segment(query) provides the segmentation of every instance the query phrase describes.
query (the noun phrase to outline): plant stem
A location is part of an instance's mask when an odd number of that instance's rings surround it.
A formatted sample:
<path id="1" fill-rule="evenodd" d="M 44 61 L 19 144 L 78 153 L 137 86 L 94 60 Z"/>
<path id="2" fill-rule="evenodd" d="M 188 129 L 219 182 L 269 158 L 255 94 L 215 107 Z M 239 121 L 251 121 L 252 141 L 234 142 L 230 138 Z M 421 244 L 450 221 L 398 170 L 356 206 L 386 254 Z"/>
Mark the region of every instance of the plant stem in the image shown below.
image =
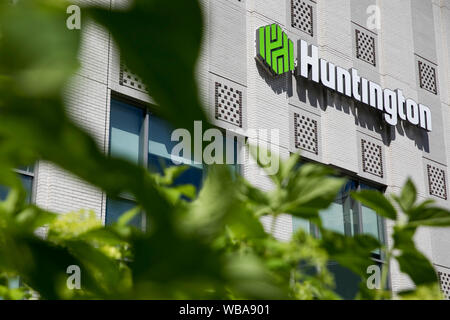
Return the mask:
<path id="1" fill-rule="evenodd" d="M 381 287 L 379 291 L 378 289 L 376 296 L 376 300 L 380 300 L 384 295 L 385 289 L 387 286 L 387 280 L 389 272 L 390 262 L 392 255 L 391 249 L 386 251 L 385 260 L 385 264 L 382 269 L 381 280 Z"/>

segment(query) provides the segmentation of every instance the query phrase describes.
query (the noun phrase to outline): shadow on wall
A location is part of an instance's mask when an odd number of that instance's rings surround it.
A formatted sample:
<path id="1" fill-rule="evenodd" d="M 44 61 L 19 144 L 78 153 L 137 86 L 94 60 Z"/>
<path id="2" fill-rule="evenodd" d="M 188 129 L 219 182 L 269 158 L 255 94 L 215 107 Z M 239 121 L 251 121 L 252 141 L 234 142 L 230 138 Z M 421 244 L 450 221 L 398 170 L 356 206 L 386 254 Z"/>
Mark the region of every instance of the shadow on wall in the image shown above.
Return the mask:
<path id="1" fill-rule="evenodd" d="M 428 153 L 430 152 L 429 143 L 429 137 L 428 133 L 424 130 L 413 125 L 405 121 L 399 121 L 396 127 L 398 133 L 402 136 L 407 136 L 410 140 L 414 140 L 416 144 L 417 148 Z M 395 135 L 395 130 L 393 130 L 393 131 Z"/>
<path id="2" fill-rule="evenodd" d="M 395 128 L 387 123 L 383 118 L 383 114 L 380 111 L 333 91 L 302 77 L 296 77 L 289 73 L 274 77 L 263 67 L 258 63 L 256 63 L 259 74 L 275 94 L 287 93 L 288 98 L 296 98 L 300 101 L 314 108 L 320 108 L 325 112 L 329 106 L 347 114 L 352 114 L 358 127 L 363 128 L 379 135 L 385 146 L 389 146 L 396 139 L 396 135 L 405 136 L 409 139 L 414 141 L 417 148 L 422 151 L 429 153 L 429 137 L 426 131 L 407 122 L 400 120 Z"/>
<path id="3" fill-rule="evenodd" d="M 348 110 L 350 110 L 355 119 L 355 123 L 358 127 L 363 128 L 379 135 L 385 146 L 389 146 L 396 139 L 396 135 L 405 136 L 409 139 L 415 142 L 415 146 L 420 150 L 429 153 L 430 149 L 428 133 L 424 130 L 399 119 L 398 125 L 394 127 L 388 124 L 384 119 L 384 114 L 380 111 L 364 104 L 326 89 L 323 89 L 325 100 L 322 110 L 326 111 L 326 108 L 331 107 L 349 114 Z"/>
<path id="4" fill-rule="evenodd" d="M 280 94 L 287 91 L 287 78 L 290 77 L 288 73 L 281 75 L 274 76 L 269 73 L 261 64 L 257 62 L 256 58 L 255 58 L 257 69 L 258 72 L 260 77 L 265 80 L 266 84 L 271 88 L 274 93 L 279 94 Z"/>
<path id="5" fill-rule="evenodd" d="M 393 134 L 390 126 L 383 120 L 383 116 L 381 112 L 356 101 L 352 99 L 327 89 L 323 87 L 322 91 L 325 98 L 323 106 L 321 108 L 324 112 L 329 107 L 335 108 L 336 110 L 345 112 L 347 114 L 353 114 L 355 125 L 377 134 L 386 146 L 389 146 L 392 140 Z"/>
<path id="6" fill-rule="evenodd" d="M 415 142 L 415 146 L 420 150 L 429 153 L 429 137 L 426 131 L 405 121 L 399 120 L 399 121 L 396 127 L 390 125 L 384 120 L 384 116 L 382 112 L 369 106 L 363 104 L 352 99 L 326 89 L 323 89 L 325 99 L 325 103 L 321 109 L 325 111 L 327 107 L 332 107 L 338 110 L 343 111 L 348 114 L 351 112 L 354 117 L 355 123 L 358 127 L 363 128 L 379 135 L 385 146 L 389 146 L 396 139 L 396 135 L 405 136 L 409 139 Z"/>
<path id="7" fill-rule="evenodd" d="M 294 76 L 288 76 L 288 82 L 287 80 L 288 87 L 287 92 L 289 98 L 295 97 L 302 102 L 310 105 L 315 108 L 320 108 L 323 104 L 323 96 L 321 93 L 321 89 L 319 85 L 315 83 L 301 77 L 296 77 L 294 82 Z"/>
<path id="8" fill-rule="evenodd" d="M 389 146 L 391 142 L 395 140 L 397 133 L 401 136 L 405 136 L 415 142 L 415 146 L 420 150 L 425 152 L 429 152 L 429 138 L 426 131 L 407 122 L 399 119 L 398 125 L 394 127 L 390 125 L 384 120 L 384 116 L 382 112 L 355 100 L 342 95 L 322 87 L 322 90 L 324 98 L 324 104 L 320 107 L 324 112 L 328 107 L 332 107 L 337 110 L 354 115 L 355 123 L 358 127 L 363 128 L 379 135 L 385 146 Z"/>

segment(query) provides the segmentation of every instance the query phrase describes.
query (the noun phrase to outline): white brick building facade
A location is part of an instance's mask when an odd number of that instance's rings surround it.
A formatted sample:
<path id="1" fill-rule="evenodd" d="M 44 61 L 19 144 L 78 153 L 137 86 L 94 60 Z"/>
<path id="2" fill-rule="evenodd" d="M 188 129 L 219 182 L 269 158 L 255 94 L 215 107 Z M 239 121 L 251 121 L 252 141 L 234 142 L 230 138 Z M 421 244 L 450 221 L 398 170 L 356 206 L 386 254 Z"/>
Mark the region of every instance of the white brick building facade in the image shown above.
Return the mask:
<path id="1" fill-rule="evenodd" d="M 302 152 L 305 157 L 334 167 L 355 177 L 386 186 L 386 193 L 398 192 L 408 176 L 413 178 L 421 199 L 431 197 L 444 207 L 450 207 L 448 196 L 448 164 L 450 160 L 450 44 L 450 0 L 399 0 L 393 1 L 367 0 L 201 0 L 206 25 L 202 52 L 198 66 L 198 77 L 201 96 L 214 123 L 222 128 L 236 128 L 233 124 L 215 119 L 214 91 L 216 82 L 228 84 L 243 93 L 241 134 L 246 135 L 247 129 L 278 129 L 280 133 L 279 145 L 283 158 L 295 151 L 294 126 L 294 114 L 304 115 L 317 123 L 318 153 Z M 319 47 L 319 56 L 345 69 L 356 68 L 362 76 L 378 83 L 384 88 L 402 89 L 404 95 L 429 106 L 433 115 L 433 130 L 430 134 L 422 130 L 401 125 L 391 127 L 363 108 L 356 107 L 354 101 L 313 85 L 306 80 L 299 80 L 291 74 L 273 78 L 255 61 L 255 33 L 258 27 L 278 23 L 297 47 L 297 41 L 302 39 Z M 101 27 L 88 22 L 82 26 L 83 44 L 80 54 L 81 66 L 65 96 L 70 115 L 93 135 L 100 147 L 107 153 L 109 142 L 109 110 L 112 91 L 146 102 L 152 102 L 143 91 L 120 83 L 120 57 L 109 34 Z M 48 163 L 39 163 L 36 172 L 34 195 L 36 203 L 44 208 L 61 213 L 72 210 L 91 209 L 105 220 L 106 195 Z M 450 229 L 423 229 L 417 234 L 417 242 L 421 251 L 428 256 L 440 272 L 450 274 Z M 382 175 L 375 175 L 365 170 L 361 145 L 363 140 L 379 146 L 381 151 Z M 245 163 L 241 173 L 250 181 L 263 189 L 271 189 L 269 179 L 255 173 Z M 276 236 L 281 239 L 289 239 L 292 233 L 292 218 L 285 216 L 276 221 Z M 434 68 L 436 77 L 435 93 L 421 77 L 419 61 Z M 410 281 L 399 274 L 398 267 L 394 265 L 391 272 L 391 284 L 394 291 L 410 287 Z M 292 13 L 293 8 L 303 5 L 312 13 L 305 32 L 294 19 L 304 19 Z M 372 29 L 367 25 L 371 14 L 368 8 L 379 8 L 381 29 Z M 362 32 L 374 41 L 375 48 L 358 47 L 358 32 Z M 123 1 L 103 0 L 89 2 L 116 5 Z M 369 57 L 361 58 L 359 50 L 369 50 Z M 429 174 L 437 175 L 437 182 L 430 181 Z"/>

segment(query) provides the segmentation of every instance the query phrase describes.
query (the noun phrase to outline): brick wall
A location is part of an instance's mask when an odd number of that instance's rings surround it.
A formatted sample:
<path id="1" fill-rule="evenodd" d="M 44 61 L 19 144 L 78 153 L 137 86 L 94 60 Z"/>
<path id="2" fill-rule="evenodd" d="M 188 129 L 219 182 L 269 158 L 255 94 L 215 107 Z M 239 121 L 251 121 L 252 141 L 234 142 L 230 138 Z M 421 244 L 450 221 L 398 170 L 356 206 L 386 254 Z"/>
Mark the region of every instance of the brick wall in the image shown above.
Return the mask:
<path id="1" fill-rule="evenodd" d="M 365 138 L 380 144 L 383 148 L 385 172 L 384 178 L 376 181 L 386 184 L 388 192 L 398 192 L 408 176 L 412 177 L 418 188 L 420 200 L 429 196 L 425 165 L 431 161 L 443 169 L 448 176 L 447 163 L 450 158 L 450 113 L 450 0 L 417 1 L 331 0 L 326 2 L 306 0 L 314 9 L 315 32 L 313 37 L 291 27 L 290 0 L 200 0 L 206 24 L 202 51 L 197 68 L 202 100 L 206 103 L 210 118 L 214 119 L 213 92 L 215 80 L 228 81 L 244 92 L 244 125 L 239 134 L 253 138 L 246 129 L 278 129 L 280 133 L 279 152 L 285 158 L 293 151 L 291 117 L 292 112 L 309 113 L 318 119 L 321 133 L 319 145 L 321 152 L 316 160 L 344 169 L 366 178 L 361 168 L 360 138 Z M 405 96 L 431 104 L 436 129 L 425 139 L 418 131 L 400 126 L 391 130 L 374 120 L 374 115 L 357 108 L 351 100 L 332 94 L 326 94 L 305 82 L 297 82 L 293 76 L 270 77 L 255 61 L 255 32 L 257 28 L 275 22 L 280 24 L 295 42 L 300 38 L 319 46 L 319 56 L 344 68 L 356 67 L 363 76 L 391 89 L 401 88 Z M 151 102 L 151 98 L 142 91 L 119 85 L 120 56 L 106 31 L 91 23 L 85 23 L 83 27 L 83 44 L 80 54 L 81 68 L 67 89 L 66 100 L 70 116 L 93 135 L 100 148 L 107 152 L 109 132 L 109 107 L 111 91 L 116 91 L 142 101 Z M 38 165 L 36 201 L 39 206 L 58 212 L 82 209 L 92 209 L 103 219 L 105 214 L 105 197 L 102 192 L 83 183 L 55 166 L 43 162 Z M 357 28 L 366 29 L 366 7 L 379 4 L 382 20 L 380 30 L 368 30 L 376 39 L 377 53 L 377 66 L 370 65 L 355 56 L 354 33 Z M 429 230 L 424 228 L 418 234 L 416 239 L 421 250 L 437 264 L 450 268 L 450 230 Z M 439 79 L 438 95 L 431 95 L 419 87 L 416 67 L 417 55 L 430 60 L 436 65 Z M 270 180 L 247 163 L 242 166 L 243 175 L 251 182 L 262 189 L 269 190 L 272 186 Z M 287 241 L 292 235 L 292 218 L 282 215 L 275 223 L 275 237 Z M 397 265 L 392 265 L 391 280 L 394 291 L 410 287 L 410 280 L 400 275 Z M 122 7 L 126 1 L 105 1 L 88 1 Z M 214 120 L 219 127 L 234 128 L 229 124 Z M 436 199 L 442 206 L 450 207 L 448 200 Z M 271 225 L 270 219 L 263 219 L 264 226 L 269 229 Z M 388 223 L 388 235 L 392 231 Z"/>

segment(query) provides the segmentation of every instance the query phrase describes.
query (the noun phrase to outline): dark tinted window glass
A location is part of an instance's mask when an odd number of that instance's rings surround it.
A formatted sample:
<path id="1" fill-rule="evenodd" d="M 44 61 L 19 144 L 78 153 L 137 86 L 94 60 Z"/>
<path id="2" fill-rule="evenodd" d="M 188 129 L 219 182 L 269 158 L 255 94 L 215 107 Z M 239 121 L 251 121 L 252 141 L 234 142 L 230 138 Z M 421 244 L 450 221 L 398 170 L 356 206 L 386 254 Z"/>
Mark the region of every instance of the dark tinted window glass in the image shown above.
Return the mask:
<path id="1" fill-rule="evenodd" d="M 354 235 L 358 229 L 358 225 L 357 208 L 354 201 L 350 196 L 350 192 L 356 190 L 358 184 L 354 181 L 349 181 L 340 191 L 335 201 L 330 206 L 330 207 L 319 213 L 322 219 L 323 225 L 326 229 L 350 236 Z"/>
<path id="2" fill-rule="evenodd" d="M 110 127 L 110 155 L 124 158 L 135 163 L 141 163 L 141 134 L 144 117 L 144 111 L 140 109 L 118 101 L 113 100 L 111 104 Z"/>
<path id="3" fill-rule="evenodd" d="M 327 266 L 329 270 L 334 276 L 336 288 L 335 290 L 342 298 L 347 300 L 354 299 L 359 290 L 360 277 L 348 269 L 336 263 L 331 263 Z"/>
<path id="4" fill-rule="evenodd" d="M 149 130 L 149 146 L 148 167 L 152 172 L 163 173 L 164 168 L 170 167 L 175 165 L 171 159 L 171 154 L 173 147 L 179 143 L 178 141 L 171 141 L 172 127 L 165 121 L 159 118 L 150 115 Z M 182 157 L 184 158 L 177 158 L 182 164 L 190 166 L 187 170 L 175 180 L 174 185 L 192 184 L 196 187 L 197 191 L 201 188 L 203 180 L 203 165 L 198 165 L 193 163 L 192 158 Z"/>
<path id="5" fill-rule="evenodd" d="M 106 224 L 109 225 L 115 222 L 119 219 L 121 215 L 128 211 L 132 209 L 136 206 L 134 202 L 129 200 L 122 199 L 118 200 L 115 200 L 108 198 L 107 202 L 106 213 Z M 136 215 L 129 224 L 134 226 L 137 228 L 141 228 L 142 224 L 142 215 Z"/>
<path id="6" fill-rule="evenodd" d="M 21 180 L 24 188 L 26 192 L 26 202 L 31 203 L 32 192 L 33 176 L 19 175 L 19 177 Z M 6 199 L 10 189 L 6 187 L 2 186 L 0 186 L 0 200 L 4 200 Z"/>

